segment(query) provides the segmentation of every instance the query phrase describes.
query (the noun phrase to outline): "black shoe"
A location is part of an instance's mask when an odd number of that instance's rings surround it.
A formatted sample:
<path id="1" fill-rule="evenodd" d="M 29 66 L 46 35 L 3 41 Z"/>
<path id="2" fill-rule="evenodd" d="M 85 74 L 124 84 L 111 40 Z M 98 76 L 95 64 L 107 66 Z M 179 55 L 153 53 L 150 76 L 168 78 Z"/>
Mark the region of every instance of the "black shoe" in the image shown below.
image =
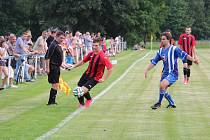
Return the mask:
<path id="1" fill-rule="evenodd" d="M 34 82 L 34 80 L 26 80 L 26 82 Z"/>
<path id="2" fill-rule="evenodd" d="M 53 102 L 45 104 L 49 106 L 50 105 L 59 105 L 55 102 Z"/>
<path id="3" fill-rule="evenodd" d="M 176 108 L 176 106 L 174 105 L 170 105 L 170 104 L 165 108 Z"/>
<path id="4" fill-rule="evenodd" d="M 0 90 L 4 90 L 4 88 L 0 88 Z"/>
<path id="5" fill-rule="evenodd" d="M 161 104 L 159 103 L 157 103 L 152 106 L 150 107 L 154 110 L 155 110 L 161 107 Z"/>

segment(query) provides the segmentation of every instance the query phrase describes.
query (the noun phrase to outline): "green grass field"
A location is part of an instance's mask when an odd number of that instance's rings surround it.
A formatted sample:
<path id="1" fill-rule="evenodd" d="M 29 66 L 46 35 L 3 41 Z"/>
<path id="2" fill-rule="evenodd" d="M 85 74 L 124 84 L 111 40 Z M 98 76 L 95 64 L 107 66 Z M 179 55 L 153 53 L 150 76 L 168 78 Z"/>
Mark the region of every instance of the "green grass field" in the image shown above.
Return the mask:
<path id="1" fill-rule="evenodd" d="M 123 78 L 119 81 L 109 90 L 93 104 L 90 108 L 83 110 L 75 116 L 54 134 L 46 138 L 52 140 L 125 140 L 181 140 L 183 139 L 206 140 L 210 139 L 210 94 L 210 49 L 198 49 L 198 54 L 200 58 L 201 62 L 199 66 L 193 65 L 191 81 L 190 85 L 184 86 L 182 82 L 182 71 L 181 62 L 179 68 L 180 77 L 176 84 L 170 87 L 169 91 L 174 97 L 177 107 L 176 109 L 166 109 L 167 104 L 166 100 L 163 101 L 162 108 L 158 110 L 151 110 L 150 106 L 155 103 L 158 97 L 158 90 L 160 75 L 162 65 L 160 62 L 149 74 L 147 79 L 144 79 L 143 71 L 148 64 L 150 59 L 155 55 L 156 51 L 152 51 L 149 55 L 134 65 Z M 29 140 L 36 139 L 54 128 L 68 116 L 77 110 L 78 104 L 76 98 L 72 95 L 67 96 L 63 93 L 59 92 L 57 97 L 59 105 L 50 107 L 45 105 L 47 101 L 50 87 L 46 77 L 41 77 L 35 83 L 20 84 L 18 89 L 8 89 L 0 92 L 0 140 Z M 91 92 L 95 97 L 108 87 L 126 71 L 128 67 L 138 59 L 143 57 L 148 51 L 131 51 L 130 50 L 122 53 L 113 59 L 118 60 L 118 64 L 114 66 L 113 75 L 109 80 L 102 84 L 97 85 Z M 73 89 L 86 67 L 82 67 L 69 72 L 63 72 L 62 76 L 69 84 Z"/>

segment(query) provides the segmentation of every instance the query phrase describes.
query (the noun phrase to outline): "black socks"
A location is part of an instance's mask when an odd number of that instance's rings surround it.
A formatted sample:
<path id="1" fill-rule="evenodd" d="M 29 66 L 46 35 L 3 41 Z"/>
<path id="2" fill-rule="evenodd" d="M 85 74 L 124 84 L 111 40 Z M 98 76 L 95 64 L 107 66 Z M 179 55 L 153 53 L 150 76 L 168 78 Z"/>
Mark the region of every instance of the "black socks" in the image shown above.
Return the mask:
<path id="1" fill-rule="evenodd" d="M 185 77 L 190 77 L 190 69 L 186 68 L 183 68 L 183 72 Z"/>
<path id="2" fill-rule="evenodd" d="M 56 101 L 57 90 L 56 90 L 52 88 L 51 87 L 50 94 L 48 104 L 48 105 L 51 104 L 56 104 L 55 99 Z"/>
<path id="3" fill-rule="evenodd" d="M 84 98 L 85 96 L 86 100 L 91 100 L 92 99 L 89 92 L 88 92 L 84 94 L 84 96 L 78 98 L 78 100 L 81 105 L 82 105 L 86 104 L 84 102 Z"/>

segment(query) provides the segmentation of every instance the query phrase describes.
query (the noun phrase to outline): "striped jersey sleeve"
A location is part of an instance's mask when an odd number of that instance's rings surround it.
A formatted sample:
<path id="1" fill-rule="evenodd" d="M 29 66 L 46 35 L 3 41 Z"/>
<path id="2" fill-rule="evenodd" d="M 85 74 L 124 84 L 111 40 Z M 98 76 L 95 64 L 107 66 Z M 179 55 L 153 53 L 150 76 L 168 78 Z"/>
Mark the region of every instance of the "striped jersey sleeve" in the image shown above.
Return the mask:
<path id="1" fill-rule="evenodd" d="M 175 50 L 175 55 L 181 59 L 184 60 L 186 59 L 188 54 L 180 49 L 181 48 L 176 47 Z"/>
<path id="2" fill-rule="evenodd" d="M 155 65 L 161 60 L 161 54 L 162 48 L 160 48 L 160 49 L 157 53 L 155 57 L 152 59 L 151 58 L 151 62 L 154 66 Z"/>

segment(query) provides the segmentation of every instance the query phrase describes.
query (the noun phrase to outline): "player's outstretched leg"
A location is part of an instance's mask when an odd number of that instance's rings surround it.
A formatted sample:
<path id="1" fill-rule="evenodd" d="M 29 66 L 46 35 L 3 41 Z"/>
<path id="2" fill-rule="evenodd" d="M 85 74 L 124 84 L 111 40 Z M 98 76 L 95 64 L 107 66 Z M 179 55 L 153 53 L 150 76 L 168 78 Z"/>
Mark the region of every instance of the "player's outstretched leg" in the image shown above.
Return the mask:
<path id="1" fill-rule="evenodd" d="M 92 101 L 92 100 L 91 96 L 89 92 L 88 92 L 84 94 L 85 99 L 86 97 L 85 107 L 87 108 L 91 105 Z"/>

